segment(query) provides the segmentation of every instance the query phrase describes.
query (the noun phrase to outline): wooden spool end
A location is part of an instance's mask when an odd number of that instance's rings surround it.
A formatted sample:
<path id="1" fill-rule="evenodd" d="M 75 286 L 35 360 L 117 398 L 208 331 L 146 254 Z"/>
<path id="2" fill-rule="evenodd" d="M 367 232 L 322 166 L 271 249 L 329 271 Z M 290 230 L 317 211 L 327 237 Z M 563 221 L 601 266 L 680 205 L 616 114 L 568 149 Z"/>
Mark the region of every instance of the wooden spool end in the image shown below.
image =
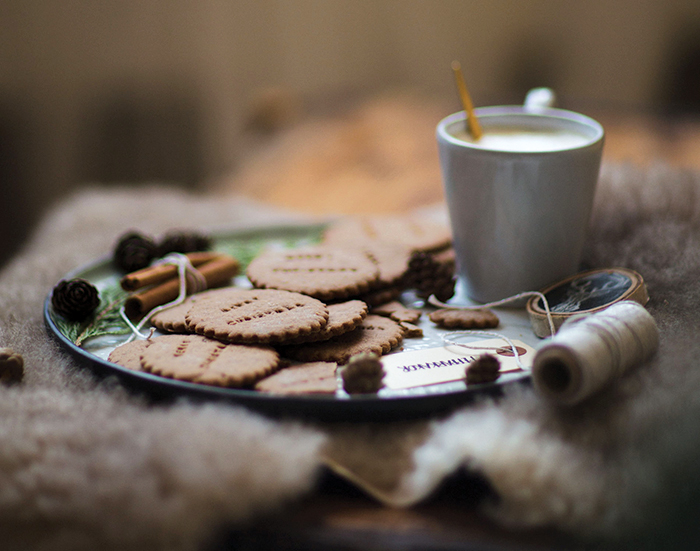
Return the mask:
<path id="1" fill-rule="evenodd" d="M 640 274 L 632 270 L 624 268 L 612 268 L 581 272 L 541 290 L 548 302 L 554 326 L 557 331 L 565 321 L 572 316 L 586 314 L 602 310 L 615 303 L 625 300 L 631 300 L 645 306 L 649 298 L 644 280 Z M 544 305 L 540 297 L 533 297 L 528 302 L 526 307 L 532 327 L 536 335 L 541 338 L 551 337 L 551 333 Z"/>

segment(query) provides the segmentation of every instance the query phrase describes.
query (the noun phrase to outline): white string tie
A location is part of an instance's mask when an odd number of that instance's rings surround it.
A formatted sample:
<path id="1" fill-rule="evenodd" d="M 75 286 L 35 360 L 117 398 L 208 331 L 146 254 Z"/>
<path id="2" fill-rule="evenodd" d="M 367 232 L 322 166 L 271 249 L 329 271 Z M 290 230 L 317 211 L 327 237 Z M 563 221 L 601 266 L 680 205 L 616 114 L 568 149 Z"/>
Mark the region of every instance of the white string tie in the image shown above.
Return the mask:
<path id="1" fill-rule="evenodd" d="M 189 294 L 193 294 L 206 290 L 207 286 L 206 279 L 192 264 L 190 260 L 186 255 L 178 253 L 171 253 L 156 261 L 151 265 L 173 265 L 177 267 L 178 278 L 179 282 L 179 292 L 177 298 L 170 302 L 155 307 L 144 316 L 137 325 L 133 324 L 126 314 L 124 305 L 119 310 L 120 315 L 132 332 L 126 342 L 131 342 L 134 338 L 149 339 L 153 335 L 154 329 L 151 330 L 149 335 L 144 335 L 141 330 L 151 317 L 159 312 L 183 303 Z"/>
<path id="2" fill-rule="evenodd" d="M 530 298 L 534 296 L 539 297 L 543 303 L 550 331 L 551 336 L 555 335 L 556 331 L 548 302 L 544 294 L 538 291 L 530 291 L 517 294 L 500 300 L 479 305 L 467 306 L 454 305 L 442 302 L 433 295 L 428 298 L 428 302 L 432 305 L 437 307 L 450 309 L 471 310 L 476 310 L 486 308 L 494 308 L 508 305 L 526 298 Z"/>
<path id="3" fill-rule="evenodd" d="M 497 351 L 503 347 L 477 346 L 459 342 L 453 340 L 453 338 L 479 336 L 490 336 L 499 338 L 505 341 L 512 351 L 514 356 L 515 361 L 519 368 L 524 371 L 528 369 L 522 362 L 516 345 L 506 336 L 496 332 L 491 332 L 479 330 L 468 330 L 470 331 L 452 332 L 442 336 L 443 342 L 448 346 L 456 346 L 473 350 L 484 350 Z"/>

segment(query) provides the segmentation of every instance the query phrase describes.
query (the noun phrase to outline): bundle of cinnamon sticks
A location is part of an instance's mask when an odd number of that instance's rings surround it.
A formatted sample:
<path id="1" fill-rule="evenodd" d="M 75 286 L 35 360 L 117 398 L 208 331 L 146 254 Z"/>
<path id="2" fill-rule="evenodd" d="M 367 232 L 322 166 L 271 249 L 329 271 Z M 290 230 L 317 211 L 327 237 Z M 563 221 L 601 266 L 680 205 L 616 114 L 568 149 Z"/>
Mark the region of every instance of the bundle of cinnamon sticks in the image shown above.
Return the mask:
<path id="1" fill-rule="evenodd" d="M 142 269 L 124 276 L 120 283 L 123 289 L 132 293 L 125 302 L 125 312 L 130 319 L 137 319 L 142 317 L 154 308 L 172 301 L 178 297 L 180 292 L 180 282 L 177 265 L 172 264 L 159 264 Z M 227 284 L 239 272 L 240 264 L 236 259 L 226 254 L 215 252 L 193 252 L 186 255 L 192 265 L 201 275 L 206 283 L 206 289 Z M 192 286 L 188 282 L 187 289 L 188 295 L 193 292 Z"/>

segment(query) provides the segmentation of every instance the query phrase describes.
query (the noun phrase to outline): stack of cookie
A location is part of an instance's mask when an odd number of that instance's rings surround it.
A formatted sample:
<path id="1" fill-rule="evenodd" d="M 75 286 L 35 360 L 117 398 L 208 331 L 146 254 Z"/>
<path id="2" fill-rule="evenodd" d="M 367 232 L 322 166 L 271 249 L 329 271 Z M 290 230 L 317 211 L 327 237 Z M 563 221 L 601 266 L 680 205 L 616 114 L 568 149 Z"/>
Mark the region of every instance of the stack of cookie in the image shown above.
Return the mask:
<path id="1" fill-rule="evenodd" d="M 122 345 L 110 354 L 110 361 L 162 376 L 211 385 L 281 392 L 336 392 L 335 368 L 361 353 L 385 354 L 401 344 L 409 323 L 417 320 L 421 312 L 389 307 L 370 312 L 370 307 L 384 304 L 398 297 L 404 289 L 411 255 L 417 251 L 427 252 L 442 250 L 450 246 L 450 234 L 444 227 L 404 217 L 392 219 L 352 219 L 330 228 L 323 243 L 314 247 L 268 251 L 255 258 L 249 265 L 246 273 L 253 289 L 226 287 L 192 295 L 184 303 L 158 313 L 151 320 L 152 324 L 166 335 Z"/>

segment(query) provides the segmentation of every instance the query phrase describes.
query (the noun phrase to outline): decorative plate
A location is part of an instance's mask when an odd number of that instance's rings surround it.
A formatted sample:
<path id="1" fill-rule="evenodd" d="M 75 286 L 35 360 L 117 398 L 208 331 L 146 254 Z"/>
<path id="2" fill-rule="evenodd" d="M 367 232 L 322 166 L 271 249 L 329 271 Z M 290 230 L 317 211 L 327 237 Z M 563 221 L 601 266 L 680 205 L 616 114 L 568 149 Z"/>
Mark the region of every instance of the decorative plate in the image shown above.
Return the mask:
<path id="1" fill-rule="evenodd" d="M 172 400 L 184 397 L 196 400 L 220 400 L 238 404 L 271 416 L 303 418 L 322 421 L 398 420 L 428 416 L 446 412 L 483 394 L 500 394 L 503 385 L 530 380 L 529 371 L 516 370 L 502 374 L 496 383 L 467 386 L 462 379 L 439 382 L 440 375 L 428 375 L 428 384 L 418 386 L 392 384 L 393 388 L 384 387 L 377 395 L 349 395 L 340 388 L 335 395 L 276 395 L 245 389 L 224 388 L 180 381 L 122 367 L 107 360 L 110 352 L 129 337 L 129 328 L 112 312 L 97 331 L 92 328 L 86 332 L 80 324 L 69 323 L 52 311 L 50 294 L 45 300 L 44 317 L 49 332 L 80 362 L 100 376 L 114 376 L 125 386 L 154 400 Z M 242 231 L 212 232 L 213 249 L 232 255 L 240 261 L 243 271 L 250 260 L 266 247 L 292 247 L 319 242 L 324 225 L 292 225 L 288 226 L 274 226 Z M 425 335 L 421 338 L 405 338 L 401 348 L 382 358 L 404 372 L 426 370 L 448 364 L 444 362 L 426 362 L 421 359 L 429 349 L 445 349 L 444 335 L 452 337 L 455 333 L 440 329 L 427 319 L 428 307 L 418 323 Z M 82 278 L 96 286 L 103 300 L 121 301 L 127 296 L 118 284 L 121 277 L 110 258 L 104 257 L 65 275 L 65 279 Z M 525 310 L 499 310 L 500 325 L 495 331 L 518 343 L 518 350 L 522 353 L 521 343 L 531 350 L 539 340 L 533 332 Z M 410 290 L 402 295 L 401 300 L 407 307 L 423 308 L 422 302 Z M 501 347 L 494 348 L 505 357 L 513 355 L 504 340 Z M 244 276 L 237 276 L 233 283 L 238 286 L 251 286 Z M 459 337 L 464 342 L 483 341 L 485 336 Z M 456 303 L 469 302 L 456 297 Z M 402 367 L 400 359 L 407 358 Z M 532 359 L 523 357 L 524 362 Z"/>

